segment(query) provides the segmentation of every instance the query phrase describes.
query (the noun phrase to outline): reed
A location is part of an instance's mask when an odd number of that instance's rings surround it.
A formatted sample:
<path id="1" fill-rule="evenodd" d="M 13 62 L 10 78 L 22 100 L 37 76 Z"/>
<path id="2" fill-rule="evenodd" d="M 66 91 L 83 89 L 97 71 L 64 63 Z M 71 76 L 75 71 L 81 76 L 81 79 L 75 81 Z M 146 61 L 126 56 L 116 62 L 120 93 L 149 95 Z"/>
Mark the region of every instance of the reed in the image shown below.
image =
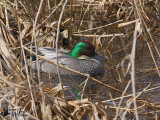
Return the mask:
<path id="1" fill-rule="evenodd" d="M 112 119 L 116 120 L 123 119 L 159 119 L 160 113 L 159 93 L 160 89 L 159 81 L 160 77 L 159 66 L 160 55 L 159 51 L 160 25 L 160 2 L 157 0 L 129 0 L 127 1 L 121 0 L 52 0 L 1 0 L 0 3 L 0 84 L 0 107 L 1 113 L 0 117 L 5 119 L 9 116 L 21 119 L 41 119 L 45 120 L 62 119 L 96 119 L 108 120 Z M 96 46 L 96 50 L 104 56 L 108 58 L 107 62 L 104 62 L 106 73 L 102 80 L 98 80 L 87 75 L 62 66 L 46 59 L 29 49 L 28 46 L 45 46 L 69 49 L 80 40 L 87 40 L 91 42 Z M 43 80 L 40 75 L 40 71 L 34 71 L 31 69 L 25 54 L 25 51 L 35 55 L 39 58 L 57 66 L 58 72 L 60 67 L 82 75 L 88 78 L 81 90 L 81 99 L 79 100 L 75 97 L 69 100 L 65 94 L 65 92 L 71 88 L 64 86 L 59 73 L 59 82 L 60 84 L 53 88 L 51 86 L 43 86 Z M 88 79 L 96 83 L 99 87 L 96 92 L 93 88 L 88 92 L 92 93 L 89 95 L 85 93 L 86 86 Z M 10 115 L 4 115 L 4 106 L 8 106 L 8 109 L 26 111 L 18 116 L 9 114 Z M 36 73 L 38 77 L 38 83 L 34 76 Z M 49 78 L 52 79 L 52 75 L 48 74 Z"/>

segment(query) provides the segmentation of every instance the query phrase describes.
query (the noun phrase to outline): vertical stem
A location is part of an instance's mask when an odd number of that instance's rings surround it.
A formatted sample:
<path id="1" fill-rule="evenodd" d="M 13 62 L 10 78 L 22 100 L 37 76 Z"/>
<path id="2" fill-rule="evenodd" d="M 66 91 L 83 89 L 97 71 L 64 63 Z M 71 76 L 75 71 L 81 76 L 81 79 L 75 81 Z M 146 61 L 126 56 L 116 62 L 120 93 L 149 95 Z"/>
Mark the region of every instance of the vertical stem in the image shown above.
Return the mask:
<path id="1" fill-rule="evenodd" d="M 38 58 L 37 53 L 37 47 L 36 50 L 36 59 L 37 57 L 36 61 L 37 67 L 37 73 L 38 71 L 37 75 L 38 73 L 39 87 L 42 97 L 42 105 L 41 105 L 43 113 L 43 119 L 46 119 L 47 115 L 46 117 L 45 103 L 45 95 L 44 97 L 43 91 L 41 86 L 40 71 L 39 72 L 40 68 L 39 70 Z M 36 47 L 37 45 L 38 47 L 35 33 L 36 31 L 36 27 L 38 19 L 38 17 L 40 13 L 42 6 L 43 0 L 41 0 L 37 14 L 34 22 L 33 29 L 33 33 L 32 40 L 34 40 L 35 44 Z"/>
<path id="2" fill-rule="evenodd" d="M 64 93 L 63 83 L 61 78 L 60 75 L 59 65 L 58 58 L 58 42 L 60 30 L 60 26 L 62 18 L 64 11 L 64 9 L 68 1 L 69 0 L 65 0 L 65 2 L 62 9 L 59 19 L 57 29 L 56 43 L 56 57 L 57 69 L 58 77 L 60 84 L 62 88 L 62 92 L 63 92 L 66 104 L 68 107 L 68 104 L 66 100 L 66 97 Z"/>
<path id="3" fill-rule="evenodd" d="M 136 115 L 136 120 L 139 120 L 138 115 L 137 107 L 136 100 L 136 91 L 135 87 L 136 89 L 135 82 L 135 56 L 136 48 L 136 44 L 137 30 L 139 29 L 140 25 L 140 23 L 138 22 L 136 22 L 134 33 L 133 38 L 133 45 L 131 55 L 130 57 L 131 61 L 131 68 L 132 70 L 131 75 L 132 87 L 133 97 L 134 101 L 133 101 L 135 113 Z"/>

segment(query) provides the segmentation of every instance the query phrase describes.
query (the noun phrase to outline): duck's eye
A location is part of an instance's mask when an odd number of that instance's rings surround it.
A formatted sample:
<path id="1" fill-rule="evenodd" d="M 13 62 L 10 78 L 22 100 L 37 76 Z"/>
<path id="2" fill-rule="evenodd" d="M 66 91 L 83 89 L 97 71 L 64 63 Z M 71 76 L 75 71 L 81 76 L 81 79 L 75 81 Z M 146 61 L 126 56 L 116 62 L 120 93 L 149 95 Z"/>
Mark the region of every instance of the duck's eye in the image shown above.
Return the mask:
<path id="1" fill-rule="evenodd" d="M 90 50 L 90 47 L 88 46 L 85 48 L 88 50 Z"/>

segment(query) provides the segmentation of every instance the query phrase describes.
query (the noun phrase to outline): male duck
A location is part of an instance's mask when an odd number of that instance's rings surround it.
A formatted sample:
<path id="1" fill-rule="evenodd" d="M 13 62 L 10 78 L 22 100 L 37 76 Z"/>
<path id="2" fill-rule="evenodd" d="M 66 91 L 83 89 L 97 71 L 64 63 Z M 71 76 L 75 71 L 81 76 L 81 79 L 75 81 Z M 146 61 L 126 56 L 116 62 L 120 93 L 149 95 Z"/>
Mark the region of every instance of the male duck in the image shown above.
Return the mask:
<path id="1" fill-rule="evenodd" d="M 81 41 L 76 44 L 71 51 L 64 50 L 60 49 L 58 51 L 58 58 L 59 64 L 74 70 L 78 71 L 82 73 L 86 73 L 93 77 L 98 77 L 98 76 L 102 77 L 103 76 L 105 71 L 104 68 L 103 64 L 97 60 L 106 60 L 106 59 L 102 57 L 95 52 L 95 48 L 94 47 L 90 42 L 86 41 Z M 42 56 L 56 63 L 56 52 L 55 48 L 43 47 L 38 47 L 38 51 L 37 53 Z M 57 74 L 57 68 L 55 65 L 48 63 L 48 62 L 41 59 L 38 61 L 39 67 L 39 71 L 41 72 Z M 67 75 L 74 76 L 78 74 L 66 70 L 62 68 L 60 68 L 60 74 L 63 76 L 69 76 Z M 37 65 L 36 61 L 33 61 L 32 65 L 32 69 L 37 70 Z"/>

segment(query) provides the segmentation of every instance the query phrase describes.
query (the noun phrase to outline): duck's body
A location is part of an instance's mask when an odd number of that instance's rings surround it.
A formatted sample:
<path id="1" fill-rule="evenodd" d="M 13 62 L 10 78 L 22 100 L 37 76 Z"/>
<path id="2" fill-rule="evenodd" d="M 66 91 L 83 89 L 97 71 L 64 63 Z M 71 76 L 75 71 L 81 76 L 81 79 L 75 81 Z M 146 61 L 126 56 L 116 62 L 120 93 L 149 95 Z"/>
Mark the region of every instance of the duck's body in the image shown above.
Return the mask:
<path id="1" fill-rule="evenodd" d="M 64 66 L 65 67 L 78 71 L 82 73 L 88 74 L 93 77 L 102 77 L 104 74 L 104 68 L 103 64 L 99 61 L 96 59 L 106 60 L 105 58 L 101 57 L 95 52 L 95 48 L 94 47 L 91 43 L 84 41 L 77 43 L 74 47 L 70 52 L 66 50 L 58 50 L 58 58 L 59 64 Z M 54 48 L 42 47 L 38 47 L 37 51 L 38 51 L 37 53 L 42 56 L 56 63 L 56 51 Z M 49 63 L 48 62 L 41 59 L 39 60 L 38 61 L 39 67 L 39 71 L 41 72 L 57 74 L 57 66 L 54 65 Z M 75 76 L 81 76 L 77 74 L 69 71 L 62 68 L 60 68 L 60 74 L 63 76 L 70 76 L 75 78 Z M 32 64 L 32 69 L 37 70 L 37 66 L 36 61 L 33 61 Z"/>
<path id="2" fill-rule="evenodd" d="M 103 76 L 104 74 L 104 68 L 102 63 L 97 60 L 92 58 L 82 59 L 75 58 L 67 55 L 64 50 L 59 50 L 58 54 L 58 58 L 59 64 L 64 66 L 65 67 L 70 68 L 74 70 L 79 71 L 79 72 L 88 74 L 93 77 Z M 56 63 L 56 53 L 54 48 L 50 48 L 40 47 L 38 49 L 39 56 L 40 55 Z M 51 64 L 46 61 L 42 60 L 40 60 L 38 61 L 39 65 L 39 68 L 40 72 L 43 72 L 57 74 L 57 67 L 55 65 Z M 60 74 L 63 75 L 77 75 L 74 73 L 69 71 L 62 68 L 60 68 Z M 37 70 L 37 65 L 35 60 L 32 64 L 32 69 Z"/>

